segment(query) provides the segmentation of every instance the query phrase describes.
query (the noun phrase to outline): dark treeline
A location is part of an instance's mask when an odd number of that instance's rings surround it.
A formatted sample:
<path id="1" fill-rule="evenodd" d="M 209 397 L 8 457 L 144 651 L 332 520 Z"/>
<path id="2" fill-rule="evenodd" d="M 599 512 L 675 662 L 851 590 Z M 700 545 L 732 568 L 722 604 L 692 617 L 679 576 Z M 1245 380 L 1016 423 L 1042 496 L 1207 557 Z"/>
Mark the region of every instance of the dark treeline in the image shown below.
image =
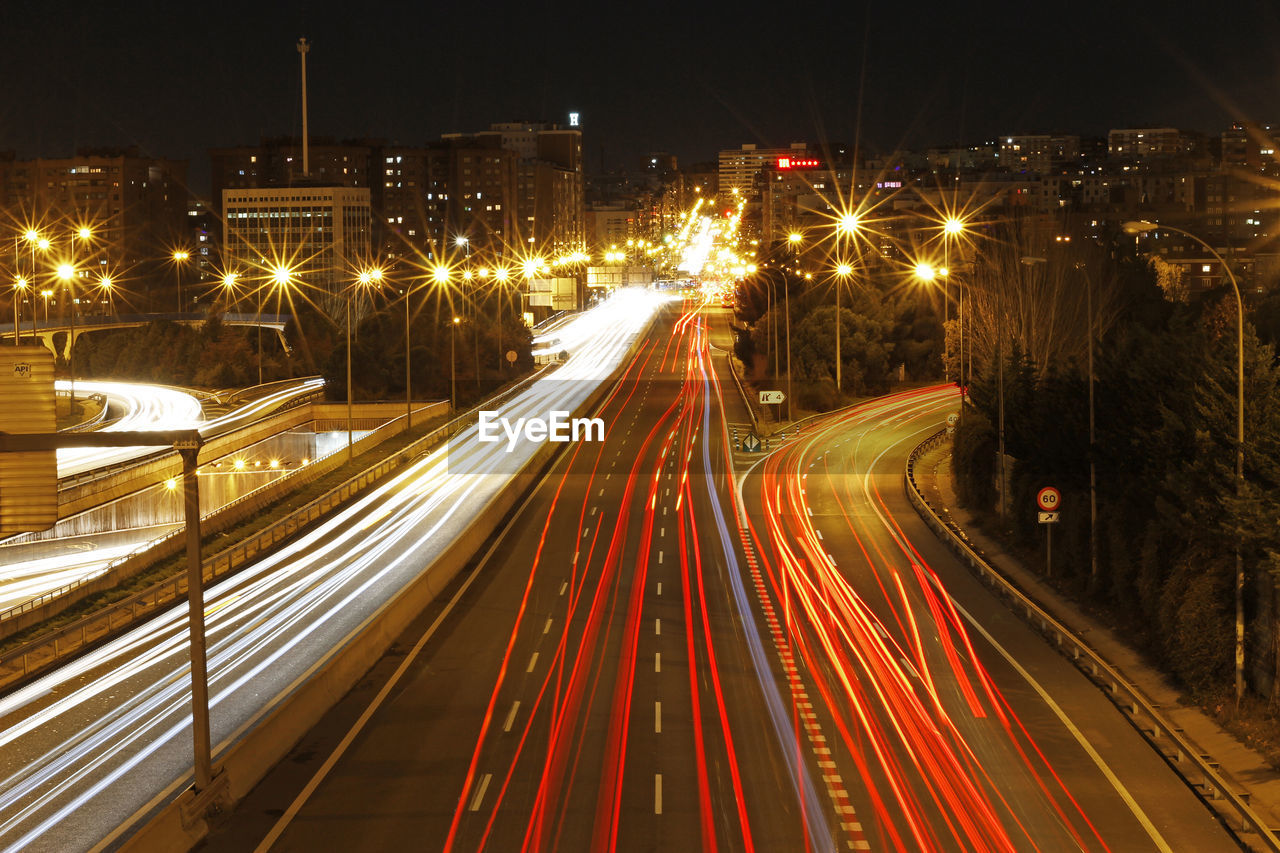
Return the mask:
<path id="1" fill-rule="evenodd" d="M 973 350 L 971 396 L 954 447 L 961 502 L 989 514 L 998 510 L 998 351 L 1003 350 L 1006 451 L 1012 461 L 1005 530 L 1020 546 L 1043 557 L 1046 530 L 1038 522 L 1033 498 L 1041 486 L 1056 485 L 1063 493 L 1061 523 L 1054 528 L 1052 566 L 1058 582 L 1113 613 L 1129 636 L 1192 690 L 1204 696 L 1230 687 L 1234 670 L 1236 542 L 1242 539 L 1247 601 L 1247 670 L 1258 687 L 1278 699 L 1274 583 L 1280 564 L 1280 381 L 1274 345 L 1276 301 L 1246 302 L 1247 315 L 1262 319 L 1263 340 L 1250 322 L 1245 329 L 1245 461 L 1243 494 L 1235 492 L 1237 306 L 1231 288 L 1190 294 L 1162 268 L 1134 256 L 1128 240 L 1118 236 L 1105 246 L 1079 241 L 1054 244 L 1051 231 L 1016 222 L 990 233 L 970 272 L 966 333 Z M 1090 549 L 1088 355 L 1089 327 L 1094 329 L 1097 514 L 1097 568 L 1093 569 Z"/>
<path id="2" fill-rule="evenodd" d="M 940 321 L 941 297 L 935 300 L 904 271 L 875 266 L 859 269 L 840 283 L 840 395 L 836 390 L 836 276 L 808 279 L 785 268 L 785 263 L 766 264 L 759 272 L 739 285 L 736 294 L 735 353 L 746 367 L 748 378 L 755 382 L 787 375 L 788 305 L 792 388 L 798 408 L 825 412 L 856 398 L 887 391 L 894 380 L 928 381 L 942 378 L 943 325 Z"/>
<path id="3" fill-rule="evenodd" d="M 282 340 L 275 330 L 223 325 L 215 314 L 198 326 L 162 321 L 138 327 L 81 334 L 76 341 L 76 376 L 207 388 L 246 387 L 259 382 L 259 352 L 263 382 L 319 374 L 326 378 L 326 396 L 334 400 L 346 400 L 346 312 L 334 320 L 309 305 L 296 306 Z M 448 399 L 454 374 L 460 404 L 470 403 L 533 367 L 530 329 L 508 310 L 500 328 L 496 310 L 459 311 L 457 325 L 452 311 L 428 301 L 412 305 L 408 332 L 412 394 L 415 399 Z M 403 299 L 360 306 L 352 330 L 353 397 L 358 400 L 402 399 L 405 394 L 406 325 Z M 68 365 L 60 358 L 58 367 L 64 376 Z M 514 364 L 507 360 L 508 351 L 517 354 Z"/>

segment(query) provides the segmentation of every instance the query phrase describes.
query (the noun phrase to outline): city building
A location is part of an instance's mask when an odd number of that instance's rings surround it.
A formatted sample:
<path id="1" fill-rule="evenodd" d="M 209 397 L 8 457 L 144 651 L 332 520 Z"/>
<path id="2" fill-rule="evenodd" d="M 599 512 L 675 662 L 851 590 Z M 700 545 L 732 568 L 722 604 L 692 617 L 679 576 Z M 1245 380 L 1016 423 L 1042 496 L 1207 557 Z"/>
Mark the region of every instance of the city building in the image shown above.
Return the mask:
<path id="1" fill-rule="evenodd" d="M 81 149 L 74 157 L 26 159 L 6 158 L 0 171 L 0 206 L 9 212 L 9 219 L 20 227 L 35 227 L 51 240 L 54 251 L 67 258 L 71 257 L 71 228 L 89 227 L 91 236 L 75 242 L 74 253 L 83 278 L 98 279 L 105 276 L 132 281 L 130 299 L 143 306 L 153 290 L 167 286 L 162 276 L 163 262 L 185 235 L 188 194 L 186 161 L 143 156 L 137 148 L 121 149 Z"/>
<path id="2" fill-rule="evenodd" d="M 744 144 L 738 149 L 721 150 L 718 155 L 717 192 L 721 194 L 748 193 L 754 189 L 757 175 L 768 165 L 785 160 L 794 164 L 795 168 L 811 168 L 817 165 L 817 153 L 809 150 L 807 143 L 794 141 L 788 148 L 761 148 L 754 144 Z"/>
<path id="3" fill-rule="evenodd" d="M 372 259 L 370 194 L 368 187 L 300 186 L 223 190 L 222 203 L 226 232 L 222 256 L 227 271 L 237 273 L 253 287 L 273 288 L 272 277 L 277 270 L 287 270 L 289 279 L 302 291 L 302 296 L 319 305 L 332 316 L 338 316 L 344 305 L 342 294 L 358 270 Z"/>
<path id="4" fill-rule="evenodd" d="M 1013 172 L 1041 175 L 1054 174 L 1074 165 L 1080 160 L 1081 142 L 1079 135 L 1028 134 L 1011 135 L 1000 137 L 997 159 L 999 166 Z"/>

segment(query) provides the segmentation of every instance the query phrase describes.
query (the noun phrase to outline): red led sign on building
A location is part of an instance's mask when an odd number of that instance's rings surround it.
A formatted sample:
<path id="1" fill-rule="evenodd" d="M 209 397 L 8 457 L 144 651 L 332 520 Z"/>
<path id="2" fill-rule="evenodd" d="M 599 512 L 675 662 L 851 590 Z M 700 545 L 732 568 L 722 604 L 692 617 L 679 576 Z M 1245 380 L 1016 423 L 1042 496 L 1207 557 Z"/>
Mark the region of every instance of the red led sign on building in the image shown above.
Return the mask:
<path id="1" fill-rule="evenodd" d="M 776 168 L 780 170 L 803 169 L 819 168 L 821 166 L 819 159 L 785 157 L 778 157 L 776 161 Z"/>

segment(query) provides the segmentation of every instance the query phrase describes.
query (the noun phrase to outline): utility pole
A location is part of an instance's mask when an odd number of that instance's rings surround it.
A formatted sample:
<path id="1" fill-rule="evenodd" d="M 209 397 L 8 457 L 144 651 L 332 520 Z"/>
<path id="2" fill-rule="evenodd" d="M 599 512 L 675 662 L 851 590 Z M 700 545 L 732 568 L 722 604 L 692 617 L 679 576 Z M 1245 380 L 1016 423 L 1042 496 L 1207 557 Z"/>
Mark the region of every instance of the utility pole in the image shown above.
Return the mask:
<path id="1" fill-rule="evenodd" d="M 302 122 L 302 139 L 303 177 L 309 177 L 309 145 L 307 99 L 306 64 L 306 56 L 309 51 L 310 46 L 305 37 L 298 39 L 297 50 L 300 55 L 301 67 Z"/>

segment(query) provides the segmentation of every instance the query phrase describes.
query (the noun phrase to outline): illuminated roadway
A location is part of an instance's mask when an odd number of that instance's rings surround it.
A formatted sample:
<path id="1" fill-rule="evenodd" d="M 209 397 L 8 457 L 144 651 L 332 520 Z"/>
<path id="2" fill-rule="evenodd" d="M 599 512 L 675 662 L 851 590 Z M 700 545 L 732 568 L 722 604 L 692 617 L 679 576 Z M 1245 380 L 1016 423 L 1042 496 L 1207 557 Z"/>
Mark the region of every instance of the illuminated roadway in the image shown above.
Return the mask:
<path id="1" fill-rule="evenodd" d="M 576 446 L 541 485 L 434 630 L 401 638 L 400 649 L 416 648 L 405 669 L 349 733 L 330 733 L 323 755 L 294 757 L 315 773 L 304 788 L 291 761 L 264 783 L 209 850 L 264 849 L 625 850 L 1229 850 L 1238 848 L 1194 796 L 1096 689 L 966 573 L 916 517 L 903 495 L 902 473 L 908 451 L 938 428 L 955 404 L 953 389 L 926 389 L 871 402 L 816 426 L 744 474 L 740 514 L 728 489 L 727 419 L 746 420 L 736 389 L 719 385 L 698 319 L 669 316 L 605 408 L 606 442 Z"/>
<path id="2" fill-rule="evenodd" d="M 111 530 L 101 533 L 66 536 L 55 533 L 52 538 L 22 535 L 0 540 L 0 611 L 15 607 L 61 587 L 102 572 L 113 562 L 145 548 L 181 525 L 167 524 Z M 77 393 L 105 394 L 124 413 L 103 430 L 155 431 L 196 428 L 207 438 L 240 427 L 269 413 L 296 398 L 318 391 L 323 385 L 323 379 L 313 378 L 280 385 L 216 418 L 205 420 L 200 402 L 192 395 L 174 388 L 146 384 L 81 380 L 76 383 Z M 57 450 L 59 477 L 88 476 L 101 469 L 127 464 L 153 454 L 173 452 L 168 448 L 144 446 L 115 448 L 70 448 Z M 83 533 L 72 517 L 59 522 L 67 529 Z M 59 381 L 58 388 L 65 391 L 69 383 Z"/>
<path id="3" fill-rule="evenodd" d="M 446 452 L 443 448 L 417 458 L 398 473 L 273 554 L 206 592 L 214 759 L 255 722 L 411 578 L 417 576 L 504 483 L 515 462 L 498 447 L 468 440 L 469 430 Z M 0 851 L 77 851 L 125 836 L 154 808 L 190 784 L 191 752 L 186 606 L 181 604 L 134 630 L 0 700 Z M 540 380 L 501 408 L 509 417 L 545 416 L 550 409 L 573 409 L 612 370 L 658 305 L 659 296 L 625 291 L 575 321 L 593 326 L 597 333 L 547 380 Z"/>

